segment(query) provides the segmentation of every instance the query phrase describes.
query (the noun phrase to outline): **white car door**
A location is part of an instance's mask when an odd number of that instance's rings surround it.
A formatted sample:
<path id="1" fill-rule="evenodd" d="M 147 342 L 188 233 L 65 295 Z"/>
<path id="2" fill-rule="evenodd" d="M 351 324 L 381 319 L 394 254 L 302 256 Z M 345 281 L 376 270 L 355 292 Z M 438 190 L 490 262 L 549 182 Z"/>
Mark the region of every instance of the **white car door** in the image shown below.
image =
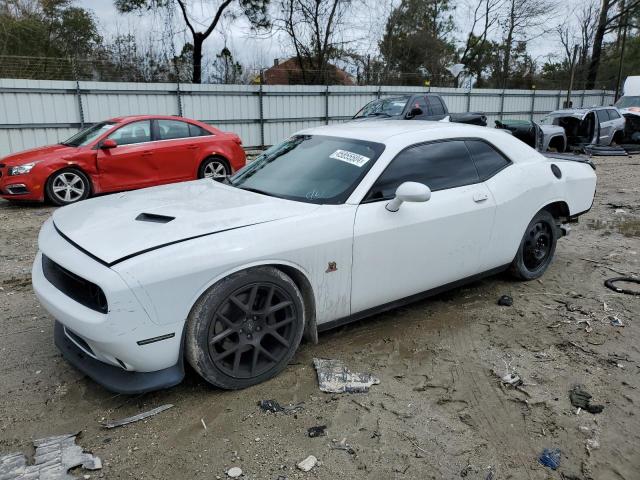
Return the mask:
<path id="1" fill-rule="evenodd" d="M 356 313 L 438 287 L 479 273 L 492 228 L 495 208 L 491 193 L 481 180 L 464 140 L 452 140 L 412 146 L 399 154 L 379 177 L 357 210 L 354 225 L 351 314 Z M 430 200 L 420 203 L 403 203 L 397 212 L 387 211 L 385 206 L 394 195 L 398 186 L 407 181 L 426 184 L 432 191 Z"/>

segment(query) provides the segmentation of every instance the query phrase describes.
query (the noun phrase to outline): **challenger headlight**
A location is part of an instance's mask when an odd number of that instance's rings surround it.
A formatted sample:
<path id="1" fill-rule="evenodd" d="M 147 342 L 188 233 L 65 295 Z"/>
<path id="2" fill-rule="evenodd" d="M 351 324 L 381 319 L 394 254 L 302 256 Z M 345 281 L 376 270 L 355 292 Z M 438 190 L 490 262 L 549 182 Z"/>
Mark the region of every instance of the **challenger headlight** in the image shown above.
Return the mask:
<path id="1" fill-rule="evenodd" d="M 38 162 L 33 162 L 25 164 L 24 164 L 12 167 L 9 168 L 9 175 L 11 176 L 25 174 L 29 173 L 36 164 Z"/>

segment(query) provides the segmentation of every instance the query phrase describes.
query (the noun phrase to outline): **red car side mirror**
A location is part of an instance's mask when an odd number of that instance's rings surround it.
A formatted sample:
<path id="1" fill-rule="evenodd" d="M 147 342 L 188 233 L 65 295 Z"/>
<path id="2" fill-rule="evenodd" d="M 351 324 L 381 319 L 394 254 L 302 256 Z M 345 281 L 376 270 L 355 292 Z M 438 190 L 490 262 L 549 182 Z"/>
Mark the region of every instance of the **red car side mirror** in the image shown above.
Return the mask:
<path id="1" fill-rule="evenodd" d="M 107 139 L 103 141 L 100 146 L 101 149 L 110 149 L 115 148 L 118 146 L 116 141 L 112 139 Z"/>

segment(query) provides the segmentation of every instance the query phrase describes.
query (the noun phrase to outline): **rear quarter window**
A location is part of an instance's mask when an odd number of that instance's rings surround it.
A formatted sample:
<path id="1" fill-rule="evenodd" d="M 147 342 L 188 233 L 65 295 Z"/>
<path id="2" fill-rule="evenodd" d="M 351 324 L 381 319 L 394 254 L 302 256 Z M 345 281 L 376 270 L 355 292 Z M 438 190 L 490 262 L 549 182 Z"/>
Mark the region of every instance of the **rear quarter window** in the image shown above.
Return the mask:
<path id="1" fill-rule="evenodd" d="M 475 164 L 481 181 L 485 181 L 512 163 L 505 156 L 488 143 L 480 140 L 466 140 L 465 142 L 470 152 Z"/>

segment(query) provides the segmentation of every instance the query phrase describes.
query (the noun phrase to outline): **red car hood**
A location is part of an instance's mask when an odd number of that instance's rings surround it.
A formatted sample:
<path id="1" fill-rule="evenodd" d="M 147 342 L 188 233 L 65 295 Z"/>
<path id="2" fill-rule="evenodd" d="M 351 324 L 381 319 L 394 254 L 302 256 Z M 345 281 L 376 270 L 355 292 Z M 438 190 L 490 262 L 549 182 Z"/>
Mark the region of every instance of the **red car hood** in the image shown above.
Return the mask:
<path id="1" fill-rule="evenodd" d="M 23 151 L 0 158 L 0 162 L 8 166 L 14 166 L 35 161 L 64 158 L 66 156 L 74 154 L 78 152 L 78 148 L 59 144 L 53 145 L 45 146 Z"/>

